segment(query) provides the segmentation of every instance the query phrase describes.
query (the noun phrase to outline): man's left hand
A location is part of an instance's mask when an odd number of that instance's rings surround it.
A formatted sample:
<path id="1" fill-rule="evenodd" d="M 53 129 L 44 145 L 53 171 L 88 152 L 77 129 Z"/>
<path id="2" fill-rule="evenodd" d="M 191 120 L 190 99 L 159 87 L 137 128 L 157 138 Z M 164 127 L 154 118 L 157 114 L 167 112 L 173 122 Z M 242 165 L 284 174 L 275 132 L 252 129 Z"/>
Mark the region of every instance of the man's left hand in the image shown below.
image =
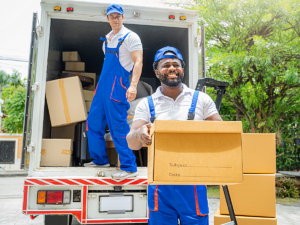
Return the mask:
<path id="1" fill-rule="evenodd" d="M 127 91 L 126 94 L 127 101 L 129 102 L 133 101 L 136 97 L 137 93 L 137 87 L 135 86 L 130 85 L 130 86 Z"/>

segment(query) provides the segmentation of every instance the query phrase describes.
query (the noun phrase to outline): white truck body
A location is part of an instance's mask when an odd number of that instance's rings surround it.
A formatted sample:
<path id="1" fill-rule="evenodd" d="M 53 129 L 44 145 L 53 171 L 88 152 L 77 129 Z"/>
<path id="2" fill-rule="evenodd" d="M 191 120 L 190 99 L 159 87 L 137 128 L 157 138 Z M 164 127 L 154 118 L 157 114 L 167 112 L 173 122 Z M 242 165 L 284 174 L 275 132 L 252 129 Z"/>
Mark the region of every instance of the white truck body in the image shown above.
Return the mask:
<path id="1" fill-rule="evenodd" d="M 104 37 L 101 26 L 109 26 L 106 20 L 106 9 L 109 3 L 97 3 L 93 2 L 42 0 L 41 5 L 41 17 L 39 25 L 33 22 L 33 27 L 30 62 L 25 118 L 22 159 L 22 167 L 28 169 L 29 176 L 25 179 L 24 186 L 23 213 L 29 215 L 33 218 L 37 215 L 73 214 L 81 224 L 91 223 L 95 224 L 124 223 L 146 223 L 148 218 L 147 197 L 147 167 L 138 167 L 139 177 L 122 180 L 113 180 L 110 175 L 119 169 L 112 166 L 106 169 L 78 167 L 40 167 L 42 138 L 49 138 L 46 133 L 49 128 L 49 121 L 47 122 L 45 106 L 46 102 L 45 95 L 46 81 L 53 80 L 54 69 L 60 72 L 64 70 L 61 65 L 55 65 L 51 58 L 56 54 L 61 55 L 61 51 L 68 51 L 72 43 L 72 38 L 78 34 L 87 27 L 92 26 L 86 29 L 99 29 L 100 34 Z M 144 64 L 142 76 L 155 77 L 152 67 L 155 52 L 160 48 L 168 45 L 176 47 L 182 52 L 186 65 L 184 83 L 190 87 L 195 89 L 198 79 L 198 60 L 199 38 L 197 34 L 197 21 L 198 15 L 197 11 L 170 8 L 160 8 L 122 5 L 125 17 L 124 25 L 138 34 L 141 38 L 144 48 Z M 129 195 L 133 196 L 133 210 L 129 212 L 123 212 L 111 214 L 107 212 L 99 212 L 100 196 L 114 195 L 116 186 L 120 187 L 119 192 L 123 196 Z M 37 204 L 37 194 L 38 190 L 71 190 L 71 204 L 51 205 L 45 205 Z M 85 44 L 81 44 L 89 53 L 93 51 L 103 59 L 100 36 L 94 35 L 98 42 L 96 50 Z M 74 33 L 69 37 L 59 29 L 64 26 L 74 27 Z M 73 202 L 73 190 L 81 190 L 81 202 Z M 90 37 L 89 32 L 85 32 L 84 38 L 78 42 L 82 43 Z M 67 12 L 66 7 L 73 7 L 74 12 Z M 61 11 L 54 11 L 55 6 L 61 7 Z M 175 15 L 175 20 L 169 19 L 169 15 Z M 185 16 L 187 20 L 180 20 L 179 16 Z M 60 44 L 56 44 L 55 40 L 61 40 Z M 98 65 L 101 71 L 102 63 Z M 97 72 L 98 77 L 101 72 Z"/>

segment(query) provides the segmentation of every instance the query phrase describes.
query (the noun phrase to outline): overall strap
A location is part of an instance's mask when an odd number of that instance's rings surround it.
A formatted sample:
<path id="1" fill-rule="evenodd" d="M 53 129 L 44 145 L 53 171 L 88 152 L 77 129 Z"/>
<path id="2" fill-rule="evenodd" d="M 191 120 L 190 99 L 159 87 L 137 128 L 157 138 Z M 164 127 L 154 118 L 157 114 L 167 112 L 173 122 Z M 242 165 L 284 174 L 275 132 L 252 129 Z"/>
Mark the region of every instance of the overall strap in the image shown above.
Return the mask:
<path id="1" fill-rule="evenodd" d="M 105 38 L 100 37 L 101 42 L 102 41 L 105 41 L 105 48 L 107 48 L 107 39 Z"/>
<path id="2" fill-rule="evenodd" d="M 117 40 L 120 42 L 118 43 L 117 48 L 119 48 L 122 44 L 125 39 L 130 33 L 129 31 L 125 36 Z"/>
<path id="3" fill-rule="evenodd" d="M 154 122 L 156 118 L 155 117 L 155 109 L 152 96 L 148 96 L 147 98 L 150 111 L 151 118 L 150 119 L 151 123 L 155 123 Z"/>
<path id="4" fill-rule="evenodd" d="M 191 106 L 188 113 L 188 119 L 186 120 L 194 120 L 195 115 L 195 111 L 196 107 L 199 94 L 199 91 L 195 91 L 193 95 Z"/>

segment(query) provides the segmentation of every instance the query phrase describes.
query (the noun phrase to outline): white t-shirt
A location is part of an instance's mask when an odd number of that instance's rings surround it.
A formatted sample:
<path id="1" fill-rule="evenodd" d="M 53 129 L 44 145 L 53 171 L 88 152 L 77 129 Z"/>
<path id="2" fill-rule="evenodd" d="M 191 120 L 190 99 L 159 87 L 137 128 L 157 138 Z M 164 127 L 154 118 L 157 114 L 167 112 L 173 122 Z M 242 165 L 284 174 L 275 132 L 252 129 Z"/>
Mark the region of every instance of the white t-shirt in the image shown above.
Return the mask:
<path id="1" fill-rule="evenodd" d="M 137 50 L 141 50 L 143 49 L 141 41 L 138 35 L 130 30 L 123 26 L 122 26 L 121 30 L 113 37 L 111 41 L 109 41 L 109 36 L 113 35 L 113 31 L 109 32 L 106 36 L 107 42 L 107 47 L 110 48 L 116 48 L 118 44 L 118 39 L 122 38 L 123 37 L 129 32 L 131 33 L 126 37 L 119 50 L 119 60 L 121 65 L 129 72 L 131 71 L 134 65 L 133 61 L 131 57 L 131 52 Z M 103 42 L 103 51 L 105 55 L 105 42 Z"/>
<path id="2" fill-rule="evenodd" d="M 189 110 L 191 106 L 192 99 L 194 91 L 183 84 L 183 92 L 179 95 L 175 101 L 171 98 L 166 96 L 161 93 L 161 87 L 158 87 L 156 92 L 152 96 L 154 104 L 155 109 L 155 113 L 156 119 L 161 120 L 187 120 Z M 218 113 L 215 104 L 211 98 L 206 94 L 200 91 L 195 111 L 195 116 L 194 120 L 204 120 L 213 115 L 214 114 Z M 143 120 L 149 123 L 151 117 L 147 98 L 144 98 L 137 106 L 135 111 L 135 115 L 133 121 L 138 120 Z"/>

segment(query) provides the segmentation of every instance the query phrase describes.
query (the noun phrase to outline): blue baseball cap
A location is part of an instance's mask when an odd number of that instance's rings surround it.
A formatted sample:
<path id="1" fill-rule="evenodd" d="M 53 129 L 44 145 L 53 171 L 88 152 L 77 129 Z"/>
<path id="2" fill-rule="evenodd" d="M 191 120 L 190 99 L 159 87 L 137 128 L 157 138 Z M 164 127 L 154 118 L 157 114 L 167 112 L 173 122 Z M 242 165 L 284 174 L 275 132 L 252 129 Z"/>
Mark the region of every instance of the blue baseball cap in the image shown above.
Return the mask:
<path id="1" fill-rule="evenodd" d="M 179 50 L 173 47 L 167 46 L 166 47 L 159 49 L 156 53 L 154 59 L 153 67 L 154 71 L 155 71 L 158 61 L 165 58 L 174 58 L 179 59 L 182 63 L 182 67 L 186 66 L 185 65 L 183 58 Z M 175 54 L 176 55 L 166 55 L 164 54 L 168 52 L 171 52 Z"/>
<path id="2" fill-rule="evenodd" d="M 124 12 L 122 8 L 119 4 L 110 4 L 107 8 L 107 15 L 111 14 L 112 13 L 118 13 L 122 15 L 124 14 Z"/>

